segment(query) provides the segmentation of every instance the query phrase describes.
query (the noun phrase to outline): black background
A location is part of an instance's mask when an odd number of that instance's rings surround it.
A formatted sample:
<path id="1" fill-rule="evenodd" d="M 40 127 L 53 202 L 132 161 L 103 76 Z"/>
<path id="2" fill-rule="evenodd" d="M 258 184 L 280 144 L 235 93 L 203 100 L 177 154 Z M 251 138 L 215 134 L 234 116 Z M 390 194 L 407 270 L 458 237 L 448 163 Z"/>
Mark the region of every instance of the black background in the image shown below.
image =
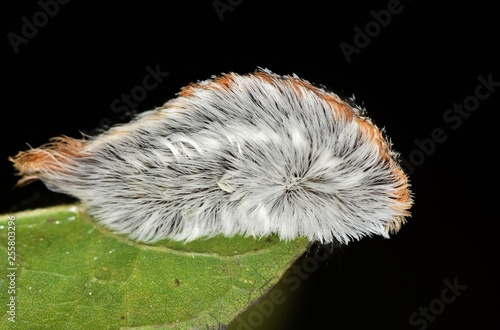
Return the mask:
<path id="1" fill-rule="evenodd" d="M 409 322 L 410 315 L 440 298 L 446 279 L 468 287 L 432 321 L 427 323 L 427 329 L 498 329 L 498 273 L 493 266 L 498 261 L 495 234 L 498 165 L 495 158 L 497 137 L 499 88 L 454 130 L 443 118 L 445 111 L 475 93 L 479 75 L 499 82 L 498 20 L 495 6 L 478 2 L 437 5 L 421 1 L 401 1 L 401 9 L 348 63 L 339 45 L 344 42 L 354 45 L 355 27 L 362 29 L 374 19 L 370 12 L 386 9 L 390 1 L 350 2 L 272 2 L 231 0 L 232 10 L 218 15 L 213 2 L 174 1 L 157 3 L 141 2 L 109 4 L 72 1 L 59 7 L 59 12 L 16 52 L 7 36 L 11 32 L 21 36 L 24 15 L 29 21 L 41 7 L 35 2 L 5 5 L 2 11 L 3 33 L 3 91 L 0 165 L 1 177 L 0 214 L 72 201 L 70 197 L 49 192 L 40 182 L 13 190 L 16 178 L 7 157 L 31 146 L 35 147 L 58 135 L 80 136 L 80 131 L 90 132 L 103 124 L 129 121 L 111 110 L 111 102 L 141 83 L 147 66 L 159 66 L 168 76 L 134 109 L 141 112 L 161 105 L 187 84 L 223 72 L 247 73 L 263 66 L 279 74 L 294 74 L 348 96 L 354 94 L 378 125 L 385 128 L 396 149 L 407 160 L 419 148 L 415 141 L 431 138 L 433 129 L 443 129 L 447 137 L 410 172 L 415 201 L 413 215 L 400 233 L 389 240 L 376 237 L 343 246 L 296 288 L 282 281 L 277 288 L 285 292 L 286 302 L 276 306 L 271 316 L 264 318 L 258 329 L 425 329 Z"/>

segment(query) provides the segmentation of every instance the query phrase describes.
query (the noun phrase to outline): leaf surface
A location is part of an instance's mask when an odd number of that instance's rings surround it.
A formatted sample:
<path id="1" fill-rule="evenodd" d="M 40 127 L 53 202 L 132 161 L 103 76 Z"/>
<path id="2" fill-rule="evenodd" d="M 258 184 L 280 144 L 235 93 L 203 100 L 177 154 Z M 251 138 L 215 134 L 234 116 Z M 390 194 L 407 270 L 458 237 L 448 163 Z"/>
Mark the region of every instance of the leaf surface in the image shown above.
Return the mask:
<path id="1" fill-rule="evenodd" d="M 5 275 L 0 277 L 0 300 L 2 308 L 7 312 L 11 296 L 15 297 L 15 323 L 9 321 L 10 314 L 1 312 L 0 328 L 12 327 L 22 329 L 48 328 L 55 329 L 117 329 L 121 328 L 156 329 L 217 329 L 220 324 L 226 325 L 268 290 L 277 283 L 289 266 L 307 249 L 308 243 L 305 238 L 283 243 L 275 235 L 258 239 L 239 236 L 227 238 L 221 236 L 185 243 L 166 240 L 150 245 L 141 244 L 111 232 L 100 226 L 76 206 L 67 205 L 0 216 L 0 268 Z M 15 217 L 15 244 L 9 243 L 9 217 Z M 15 262 L 9 265 L 8 253 L 11 246 L 15 247 Z M 15 272 L 14 284 L 6 275 Z M 11 293 L 13 283 L 15 294 Z"/>

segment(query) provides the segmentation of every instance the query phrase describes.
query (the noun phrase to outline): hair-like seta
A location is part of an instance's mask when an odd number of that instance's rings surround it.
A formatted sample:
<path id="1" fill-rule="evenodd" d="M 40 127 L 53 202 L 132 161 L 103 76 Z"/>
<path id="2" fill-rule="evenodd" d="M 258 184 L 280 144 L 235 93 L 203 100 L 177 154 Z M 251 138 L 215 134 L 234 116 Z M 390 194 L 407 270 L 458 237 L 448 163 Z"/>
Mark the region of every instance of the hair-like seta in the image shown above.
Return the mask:
<path id="1" fill-rule="evenodd" d="M 276 233 L 284 241 L 304 235 L 312 241 L 344 243 L 374 234 L 388 237 L 389 232 L 397 232 L 409 214 L 412 202 L 408 179 L 398 163 L 398 154 L 391 149 L 391 143 L 360 109 L 343 100 L 336 95 L 295 76 L 279 76 L 263 68 L 246 76 L 230 73 L 189 85 L 181 90 L 178 96 L 159 108 L 141 114 L 130 123 L 114 127 L 100 135 L 86 139 L 60 137 L 39 148 L 21 152 L 10 159 L 21 177 L 19 184 L 41 179 L 50 190 L 76 196 L 99 223 L 117 232 L 143 242 L 152 242 L 166 238 L 185 241 L 221 234 L 228 236 L 238 234 L 260 236 Z"/>

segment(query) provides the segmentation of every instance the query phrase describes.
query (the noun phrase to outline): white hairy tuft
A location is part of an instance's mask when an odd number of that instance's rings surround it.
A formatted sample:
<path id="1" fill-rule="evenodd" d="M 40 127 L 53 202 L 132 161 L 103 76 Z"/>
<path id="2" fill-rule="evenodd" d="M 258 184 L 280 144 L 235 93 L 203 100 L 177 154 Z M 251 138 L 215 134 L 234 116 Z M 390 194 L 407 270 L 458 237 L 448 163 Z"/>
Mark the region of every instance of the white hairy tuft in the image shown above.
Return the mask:
<path id="1" fill-rule="evenodd" d="M 78 197 L 100 224 L 139 241 L 152 242 L 166 238 L 185 241 L 222 234 L 228 236 L 240 234 L 258 237 L 274 233 L 284 240 L 304 236 L 312 241 L 344 243 L 374 234 L 388 237 L 388 232 L 396 232 L 409 214 L 412 200 L 407 177 L 398 165 L 397 156 L 382 132 L 366 117 L 363 110 L 295 76 L 277 76 L 266 69 L 248 75 L 228 74 L 184 87 L 176 98 L 157 109 L 142 114 L 128 124 L 115 127 L 89 140 L 60 137 L 37 149 L 21 152 L 11 159 L 21 176 L 20 184 L 39 179 L 51 190 Z"/>

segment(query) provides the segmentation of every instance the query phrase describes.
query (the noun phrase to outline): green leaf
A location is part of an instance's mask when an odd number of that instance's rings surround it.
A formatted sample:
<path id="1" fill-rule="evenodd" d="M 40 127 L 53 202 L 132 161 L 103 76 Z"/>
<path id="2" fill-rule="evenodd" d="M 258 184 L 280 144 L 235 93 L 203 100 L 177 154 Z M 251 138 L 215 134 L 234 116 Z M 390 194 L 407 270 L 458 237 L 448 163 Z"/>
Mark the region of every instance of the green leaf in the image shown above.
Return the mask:
<path id="1" fill-rule="evenodd" d="M 306 250 L 308 243 L 304 238 L 289 242 L 281 242 L 275 235 L 259 239 L 241 236 L 230 238 L 218 237 L 190 242 L 186 244 L 167 240 L 151 245 L 140 244 L 102 228 L 76 206 L 61 206 L 0 216 L 0 300 L 2 308 L 7 312 L 11 307 L 6 305 L 15 297 L 15 323 L 9 321 L 9 313 L 0 312 L 0 328 L 13 327 L 21 329 L 49 328 L 54 329 L 116 329 L 120 328 L 161 329 L 217 329 L 220 324 L 226 325 L 268 290 L 277 283 L 289 266 Z M 15 261 L 7 254 L 15 248 Z"/>

